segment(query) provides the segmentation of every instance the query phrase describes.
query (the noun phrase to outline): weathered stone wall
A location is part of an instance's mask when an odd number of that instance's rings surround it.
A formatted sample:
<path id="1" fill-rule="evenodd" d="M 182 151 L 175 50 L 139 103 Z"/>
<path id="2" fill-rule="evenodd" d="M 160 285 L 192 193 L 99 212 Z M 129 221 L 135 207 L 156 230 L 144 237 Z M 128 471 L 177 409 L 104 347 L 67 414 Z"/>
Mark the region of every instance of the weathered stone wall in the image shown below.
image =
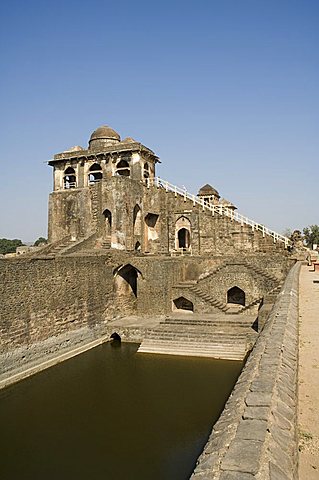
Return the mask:
<path id="1" fill-rule="evenodd" d="M 231 254 L 235 252 L 278 251 L 284 252 L 284 245 L 280 242 L 274 244 L 273 239 L 267 236 L 263 237 L 261 232 L 254 230 L 249 226 L 240 224 L 227 217 L 204 210 L 198 205 L 180 195 L 176 195 L 172 192 L 168 192 L 163 188 L 152 187 L 147 188 L 145 184 L 127 177 L 114 176 L 105 178 L 96 184 L 85 187 L 54 192 L 50 195 L 49 208 L 49 241 L 53 242 L 68 237 L 75 239 L 84 238 L 95 232 L 102 238 L 106 236 L 104 210 L 109 210 L 112 216 L 111 243 L 114 248 L 130 251 L 134 250 L 136 243 L 140 243 L 142 252 L 160 254 L 166 254 L 175 250 L 177 246 L 177 236 L 178 224 L 182 216 L 189 225 L 191 249 L 193 255 L 202 255 Z M 149 229 L 146 220 L 148 214 L 158 214 L 158 220 L 154 228 Z M 140 210 L 140 228 L 134 228 L 134 209 L 137 205 Z"/>
<path id="2" fill-rule="evenodd" d="M 297 379 L 298 357 L 298 287 L 300 264 L 295 264 L 289 273 L 279 296 L 267 322 L 240 376 L 220 418 L 214 426 L 211 434 L 192 476 L 192 480 L 233 480 L 237 479 L 246 480 L 252 479 L 291 480 L 297 478 L 298 447 L 297 436 Z"/>
<path id="3" fill-rule="evenodd" d="M 112 307 L 112 268 L 103 265 L 104 261 L 97 257 L 85 257 L 79 258 L 61 257 L 56 259 L 28 259 L 6 261 L 0 259 L 0 297 L 1 301 L 0 318 L 0 341 L 2 349 L 10 349 L 18 345 L 36 342 L 61 333 L 68 330 L 75 330 L 85 325 L 93 326 L 106 317 L 106 310 Z"/>

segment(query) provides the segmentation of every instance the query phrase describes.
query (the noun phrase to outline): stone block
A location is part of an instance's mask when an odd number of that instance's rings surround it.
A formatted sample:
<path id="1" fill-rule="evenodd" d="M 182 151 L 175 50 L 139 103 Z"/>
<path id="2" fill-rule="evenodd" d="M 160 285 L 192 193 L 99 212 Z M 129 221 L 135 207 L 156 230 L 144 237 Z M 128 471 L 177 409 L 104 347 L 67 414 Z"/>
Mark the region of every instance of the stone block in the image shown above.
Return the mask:
<path id="1" fill-rule="evenodd" d="M 268 425 L 267 421 L 254 419 L 253 420 L 248 419 L 244 420 L 241 420 L 236 433 L 236 437 L 248 440 L 264 441 L 267 433 L 267 425 Z"/>
<path id="2" fill-rule="evenodd" d="M 270 413 L 270 409 L 267 407 L 246 407 L 244 412 L 243 417 L 244 420 L 249 419 L 263 420 L 267 421 L 269 417 Z"/>
<path id="3" fill-rule="evenodd" d="M 272 397 L 270 393 L 253 392 L 249 392 L 246 397 L 245 402 L 247 406 L 256 406 L 254 407 L 263 406 L 270 406 L 271 401 Z"/>
<path id="4" fill-rule="evenodd" d="M 246 473 L 255 474 L 258 472 L 261 458 L 261 454 L 263 443 L 258 441 L 239 439 L 235 439 L 231 444 L 227 453 L 222 462 L 221 466 L 222 470 L 226 470 L 235 471 Z"/>

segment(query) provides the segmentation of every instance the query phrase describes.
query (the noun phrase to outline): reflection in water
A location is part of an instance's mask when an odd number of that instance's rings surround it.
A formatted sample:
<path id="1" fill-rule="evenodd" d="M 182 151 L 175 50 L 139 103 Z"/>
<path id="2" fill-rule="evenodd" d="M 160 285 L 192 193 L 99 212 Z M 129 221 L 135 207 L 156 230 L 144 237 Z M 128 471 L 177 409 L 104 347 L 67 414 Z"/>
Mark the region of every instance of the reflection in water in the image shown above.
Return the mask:
<path id="1" fill-rule="evenodd" d="M 212 425 L 217 419 L 242 367 L 240 362 L 157 355 L 136 354 L 137 344 L 123 344 L 118 348 L 112 348 L 111 344 L 105 344 L 0 392 L 1 457 L 0 464 L 0 479 L 5 480 L 74 480 L 93 480 L 97 479 L 118 480 L 187 480 L 211 430 Z"/>

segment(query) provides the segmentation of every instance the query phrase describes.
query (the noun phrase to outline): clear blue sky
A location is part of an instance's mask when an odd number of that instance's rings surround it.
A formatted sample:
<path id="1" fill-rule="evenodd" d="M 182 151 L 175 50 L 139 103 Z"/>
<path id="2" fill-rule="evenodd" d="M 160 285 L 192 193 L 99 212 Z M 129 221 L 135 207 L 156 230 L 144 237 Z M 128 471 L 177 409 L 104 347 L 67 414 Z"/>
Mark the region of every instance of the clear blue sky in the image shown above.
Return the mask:
<path id="1" fill-rule="evenodd" d="M 91 132 L 102 124 L 109 124 L 123 136 L 131 136 L 153 149 L 162 159 L 157 174 L 177 185 L 185 185 L 194 194 L 204 183 L 210 183 L 225 197 L 237 205 L 240 212 L 280 232 L 287 228 L 299 228 L 318 222 L 319 144 L 319 0 L 285 0 L 129 1 L 34 1 L 2 0 L 0 8 L 0 49 L 1 55 L 0 96 L 0 158 L 2 174 L 0 193 L 0 237 L 19 238 L 28 242 L 47 235 L 47 199 L 52 187 L 52 170 L 44 163 L 56 153 L 74 145 L 86 146 Z"/>

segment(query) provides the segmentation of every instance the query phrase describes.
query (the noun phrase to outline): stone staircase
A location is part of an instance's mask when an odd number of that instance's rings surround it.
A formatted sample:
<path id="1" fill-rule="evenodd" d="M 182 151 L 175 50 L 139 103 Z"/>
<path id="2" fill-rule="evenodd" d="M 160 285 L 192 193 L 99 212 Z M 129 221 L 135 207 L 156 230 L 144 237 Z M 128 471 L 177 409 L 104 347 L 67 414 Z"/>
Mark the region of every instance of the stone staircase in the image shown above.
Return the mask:
<path id="1" fill-rule="evenodd" d="M 73 241 L 69 239 L 67 240 L 65 240 L 58 244 L 52 247 L 50 250 L 46 255 L 48 257 L 54 257 L 61 254 L 69 247 L 74 245 L 74 241 Z"/>
<path id="2" fill-rule="evenodd" d="M 228 309 L 227 304 L 224 303 L 219 301 L 213 297 L 209 294 L 202 291 L 201 287 L 196 284 L 189 287 L 189 291 L 190 290 L 207 303 L 223 312 L 227 312 Z"/>
<path id="3" fill-rule="evenodd" d="M 224 315 L 210 315 L 194 316 L 190 314 L 170 317 L 156 327 L 148 330 L 144 339 L 138 350 L 138 353 L 147 353 L 177 355 L 181 355 L 243 361 L 247 352 L 254 344 L 257 334 L 251 327 L 256 317 L 239 316 L 235 319 Z"/>
<path id="4" fill-rule="evenodd" d="M 104 239 L 100 244 L 100 248 L 103 249 L 110 249 L 111 247 L 111 237 Z"/>

